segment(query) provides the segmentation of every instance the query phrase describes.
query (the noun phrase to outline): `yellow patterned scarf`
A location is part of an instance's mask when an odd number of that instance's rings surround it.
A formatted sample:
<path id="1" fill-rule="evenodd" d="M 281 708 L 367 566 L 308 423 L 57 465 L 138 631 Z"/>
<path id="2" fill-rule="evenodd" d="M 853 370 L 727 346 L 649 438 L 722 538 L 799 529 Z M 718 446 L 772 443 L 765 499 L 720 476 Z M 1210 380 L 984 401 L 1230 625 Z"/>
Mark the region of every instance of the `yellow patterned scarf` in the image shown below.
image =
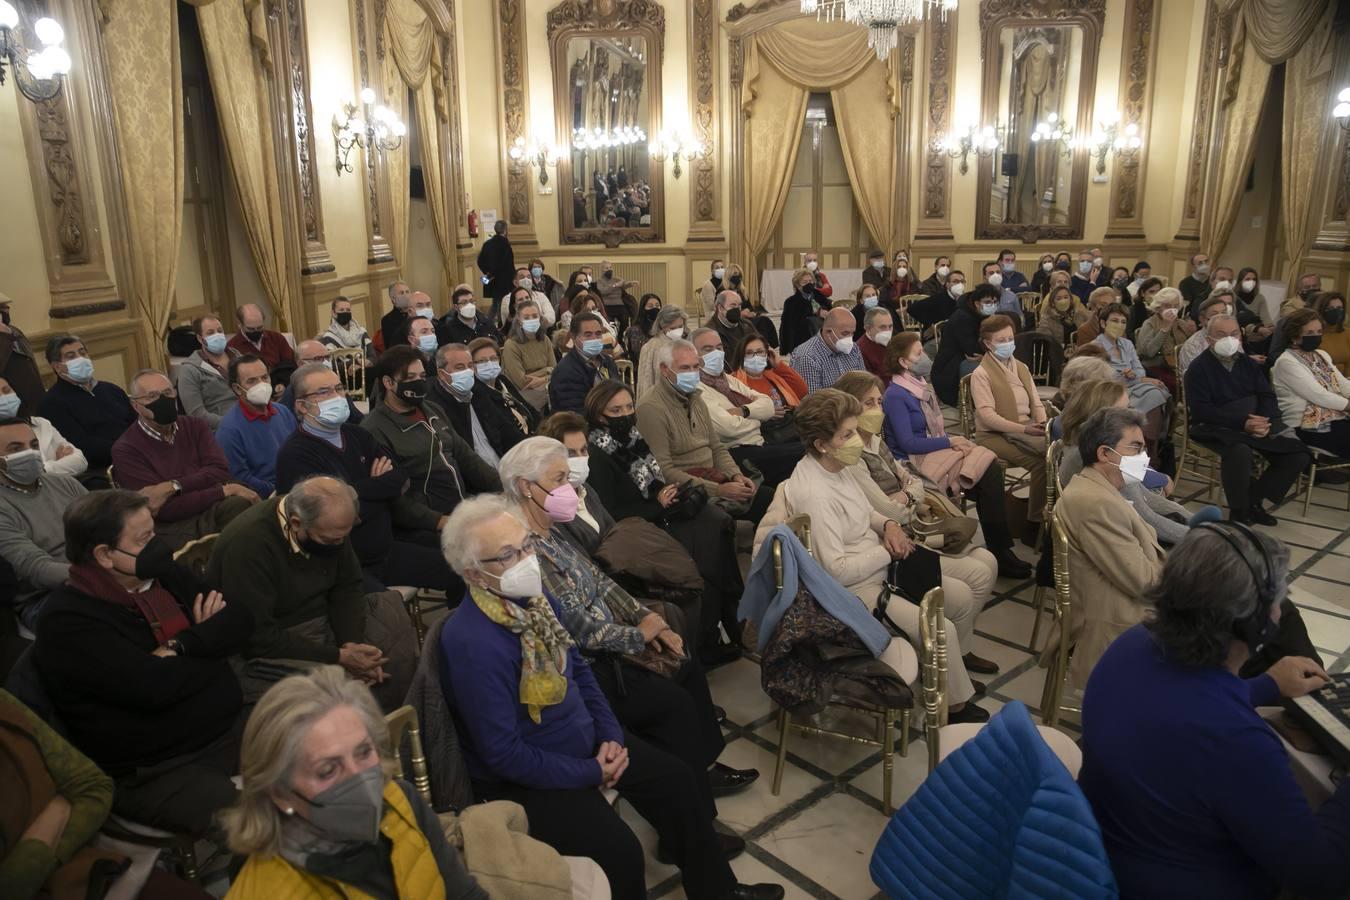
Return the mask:
<path id="1" fill-rule="evenodd" d="M 557 618 L 545 596 L 532 597 L 525 607 L 476 586 L 471 586 L 470 595 L 477 606 L 489 619 L 520 637 L 521 661 L 520 700 L 526 706 L 532 722 L 540 724 L 542 707 L 561 703 L 566 696 L 567 680 L 565 673 L 568 649 L 573 645 L 572 638 Z"/>

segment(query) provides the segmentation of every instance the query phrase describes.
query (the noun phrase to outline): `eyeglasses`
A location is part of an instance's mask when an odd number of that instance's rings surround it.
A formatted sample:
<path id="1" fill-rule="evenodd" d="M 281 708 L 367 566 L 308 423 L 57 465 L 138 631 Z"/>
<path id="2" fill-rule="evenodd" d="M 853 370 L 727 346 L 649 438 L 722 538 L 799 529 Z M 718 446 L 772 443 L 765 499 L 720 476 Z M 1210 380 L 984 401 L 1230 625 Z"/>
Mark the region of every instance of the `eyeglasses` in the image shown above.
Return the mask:
<path id="1" fill-rule="evenodd" d="M 319 389 L 301 396 L 299 399 L 309 400 L 316 399 L 321 401 L 337 397 L 345 396 L 347 392 L 345 387 L 341 384 L 337 384 L 332 386 Z"/>
<path id="2" fill-rule="evenodd" d="M 538 545 L 538 541 L 535 535 L 529 534 L 518 548 L 509 547 L 499 555 L 494 557 L 479 559 L 478 564 L 483 565 L 494 563 L 504 568 L 508 568 L 536 552 Z"/>
<path id="3" fill-rule="evenodd" d="M 177 399 L 177 393 L 175 389 L 171 388 L 160 391 L 152 391 L 133 398 L 136 401 L 147 405 L 156 401 L 162 397 L 166 397 L 170 399 Z"/>

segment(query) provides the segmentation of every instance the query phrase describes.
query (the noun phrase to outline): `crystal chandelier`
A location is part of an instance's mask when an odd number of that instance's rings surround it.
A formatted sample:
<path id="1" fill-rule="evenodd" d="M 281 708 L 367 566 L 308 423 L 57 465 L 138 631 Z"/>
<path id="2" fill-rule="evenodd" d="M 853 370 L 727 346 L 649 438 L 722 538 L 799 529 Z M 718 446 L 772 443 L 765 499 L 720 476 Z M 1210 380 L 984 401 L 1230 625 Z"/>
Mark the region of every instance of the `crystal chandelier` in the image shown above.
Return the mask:
<path id="1" fill-rule="evenodd" d="M 867 28 L 869 47 L 875 51 L 878 59 L 884 62 L 898 45 L 899 28 L 921 19 L 928 8 L 937 8 L 944 17 L 948 11 L 957 9 L 959 0 L 801 0 L 801 13 L 809 15 L 816 15 L 818 19 L 828 21 L 840 20 Z"/>

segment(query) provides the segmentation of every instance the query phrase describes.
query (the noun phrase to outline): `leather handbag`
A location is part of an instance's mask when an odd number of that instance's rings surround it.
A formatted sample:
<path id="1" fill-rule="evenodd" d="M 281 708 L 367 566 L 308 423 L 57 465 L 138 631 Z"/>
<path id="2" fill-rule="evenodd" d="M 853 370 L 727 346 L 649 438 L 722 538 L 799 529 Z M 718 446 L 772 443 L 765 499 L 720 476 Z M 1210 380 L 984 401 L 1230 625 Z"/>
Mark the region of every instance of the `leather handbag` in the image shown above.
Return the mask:
<path id="1" fill-rule="evenodd" d="M 909 638 L 886 614 L 886 609 L 894 595 L 918 606 L 928 591 L 941 585 L 941 555 L 923 547 L 916 547 L 906 558 L 892 560 L 887 570 L 873 615 L 893 632 Z"/>
<path id="2" fill-rule="evenodd" d="M 909 527 L 916 539 L 928 548 L 946 553 L 959 553 L 969 545 L 977 528 L 977 521 L 965 515 L 943 492 L 932 489 L 925 489 L 925 500 L 918 504 L 911 517 Z"/>
<path id="3" fill-rule="evenodd" d="M 691 480 L 681 484 L 677 490 L 674 502 L 664 512 L 662 518 L 668 521 L 681 521 L 694 518 L 704 509 L 708 501 L 708 495 L 702 486 Z"/>

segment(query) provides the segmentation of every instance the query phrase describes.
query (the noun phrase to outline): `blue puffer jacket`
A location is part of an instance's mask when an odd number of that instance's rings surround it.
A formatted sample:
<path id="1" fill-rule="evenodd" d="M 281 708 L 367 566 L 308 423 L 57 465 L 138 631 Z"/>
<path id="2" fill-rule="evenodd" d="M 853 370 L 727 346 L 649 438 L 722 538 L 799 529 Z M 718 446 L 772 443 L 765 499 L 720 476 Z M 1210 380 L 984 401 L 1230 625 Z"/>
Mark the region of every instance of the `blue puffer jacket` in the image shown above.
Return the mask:
<path id="1" fill-rule="evenodd" d="M 991 898 L 1072 898 L 1082 900 L 1119 896 L 1096 821 L 1082 792 L 1039 734 L 1022 702 L 1010 702 L 971 740 L 946 758 L 893 817 L 876 846 L 869 869 L 873 881 L 892 900 L 987 900 Z"/>

